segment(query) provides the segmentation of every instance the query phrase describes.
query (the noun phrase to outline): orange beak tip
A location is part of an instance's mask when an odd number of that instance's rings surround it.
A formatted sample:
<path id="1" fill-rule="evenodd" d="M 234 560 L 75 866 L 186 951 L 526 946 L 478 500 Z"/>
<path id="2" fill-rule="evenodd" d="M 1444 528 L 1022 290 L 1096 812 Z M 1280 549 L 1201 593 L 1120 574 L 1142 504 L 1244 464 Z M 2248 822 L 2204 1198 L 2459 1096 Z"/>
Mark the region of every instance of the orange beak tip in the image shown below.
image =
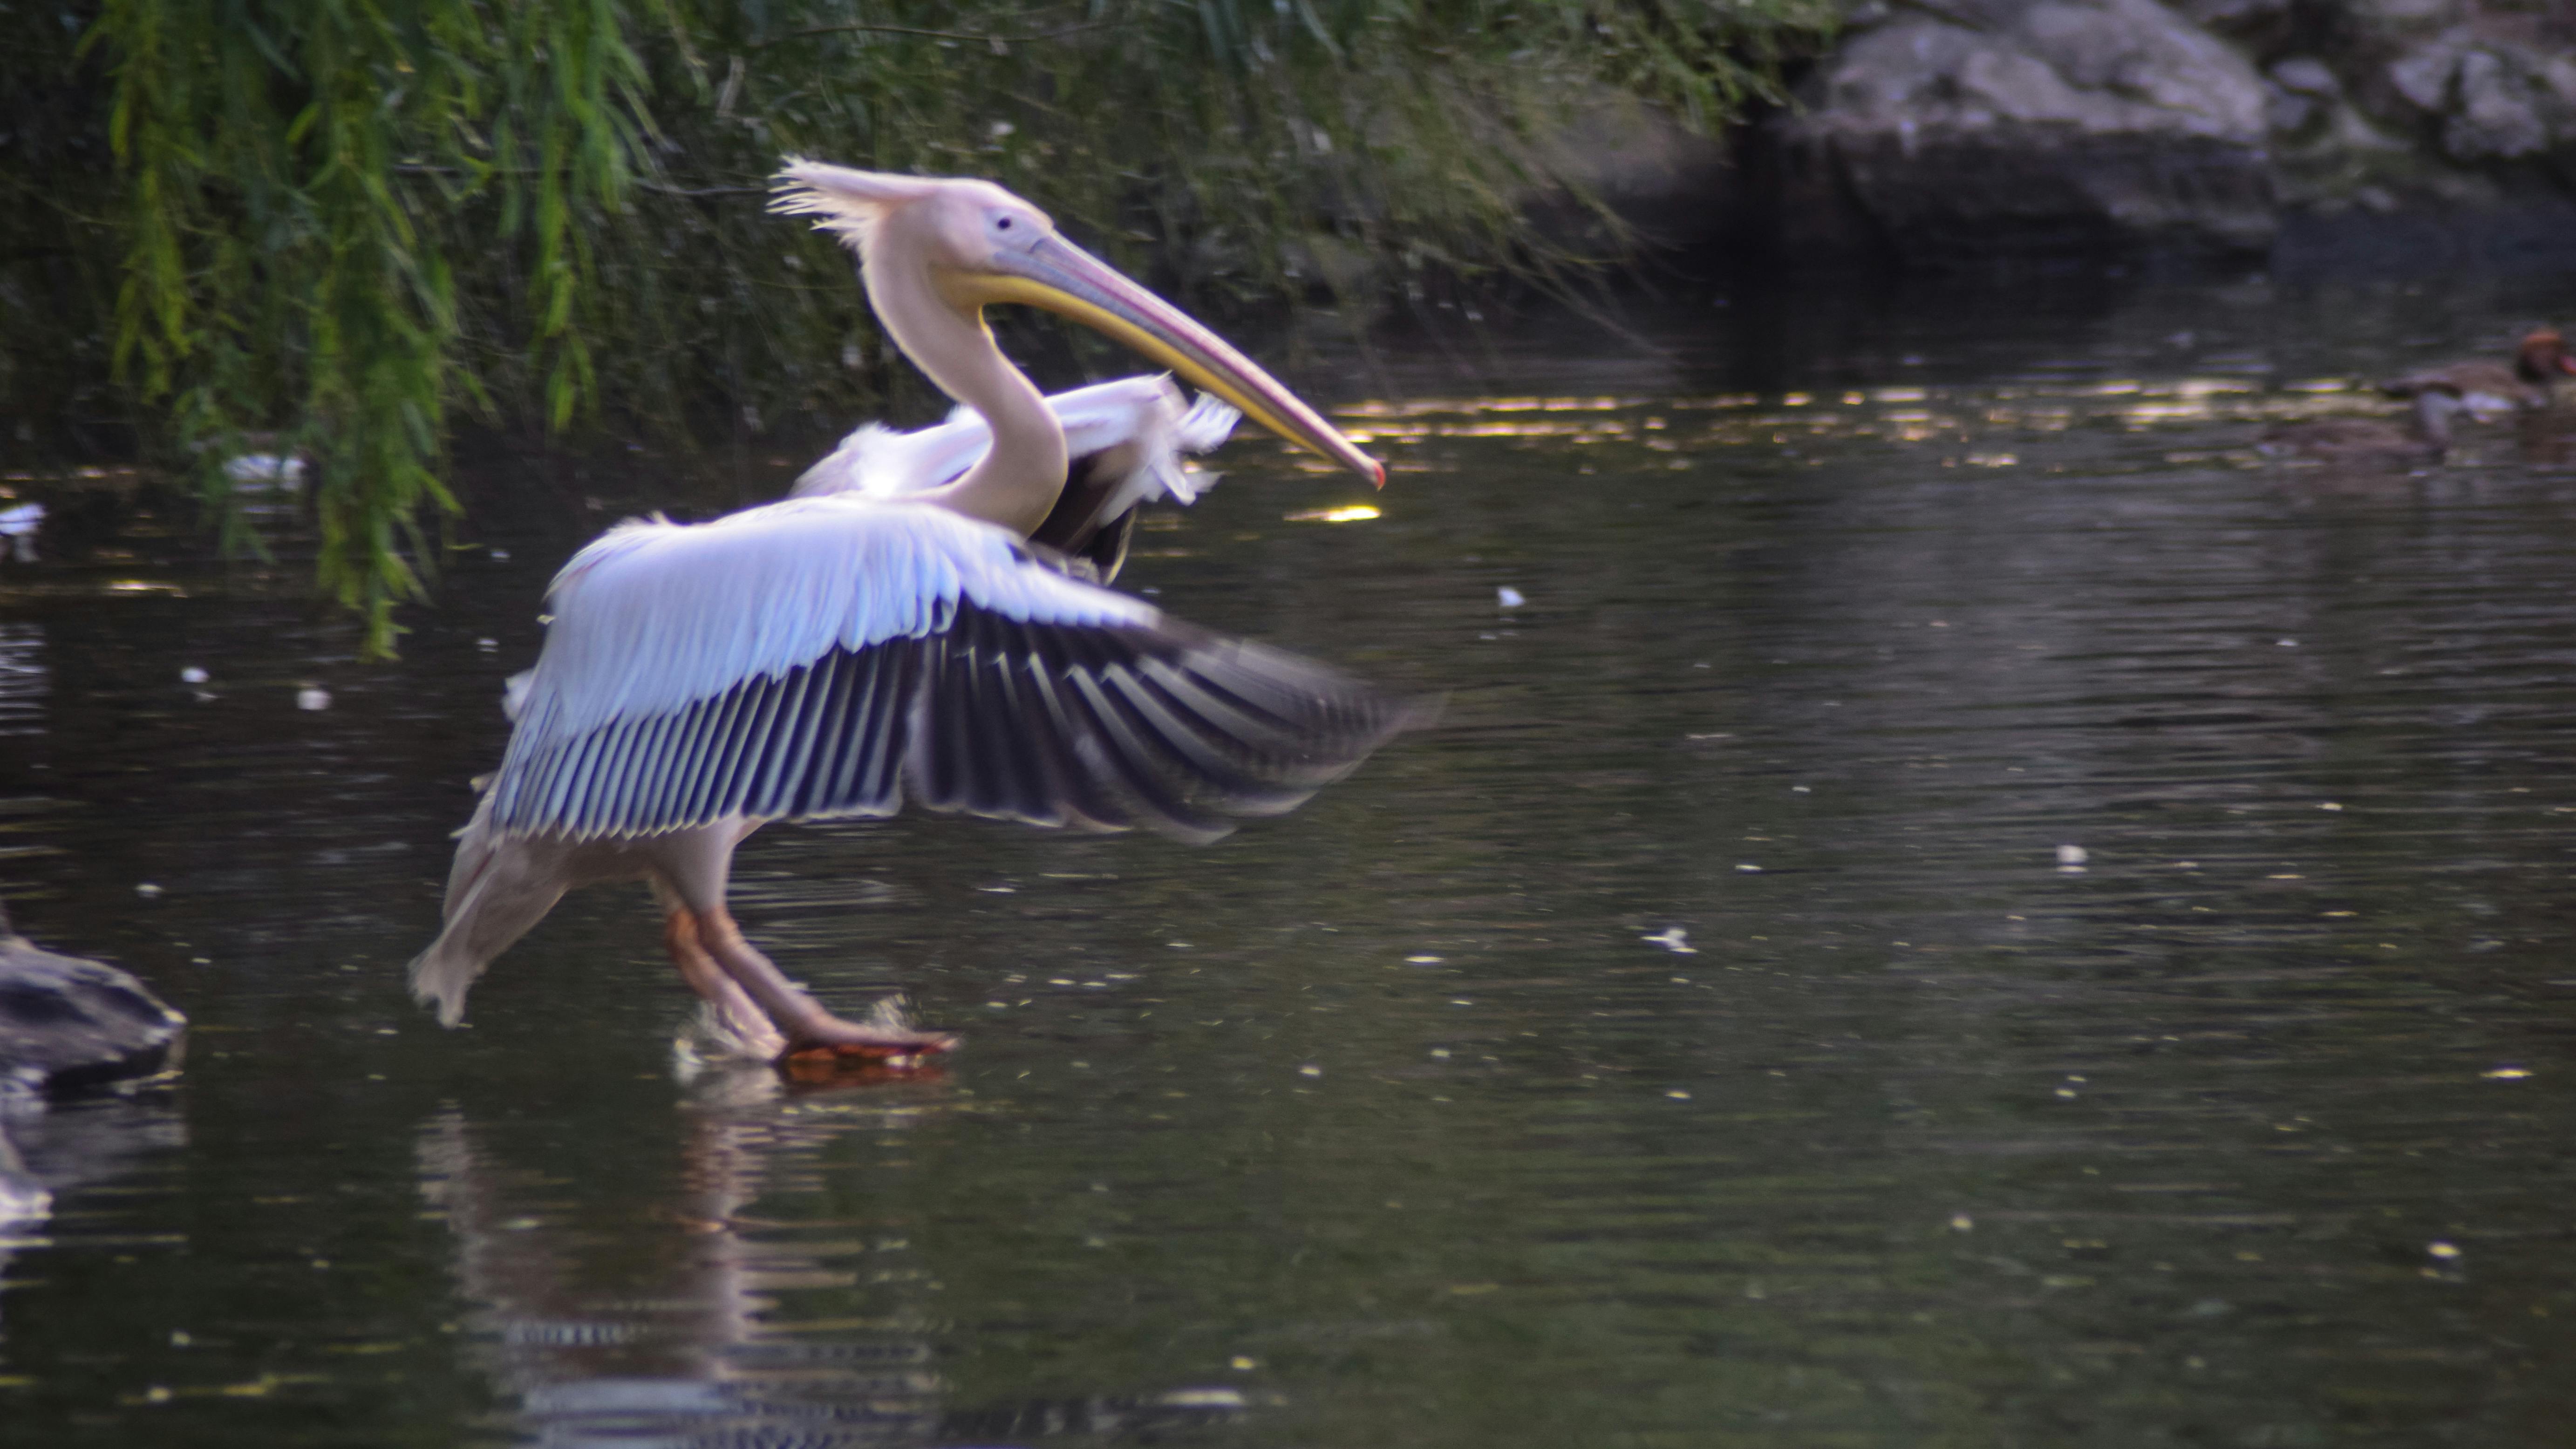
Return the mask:
<path id="1" fill-rule="evenodd" d="M 1371 458 L 1373 488 L 1382 490 L 1386 483 L 1387 475 L 1385 465 L 1380 461 Z"/>

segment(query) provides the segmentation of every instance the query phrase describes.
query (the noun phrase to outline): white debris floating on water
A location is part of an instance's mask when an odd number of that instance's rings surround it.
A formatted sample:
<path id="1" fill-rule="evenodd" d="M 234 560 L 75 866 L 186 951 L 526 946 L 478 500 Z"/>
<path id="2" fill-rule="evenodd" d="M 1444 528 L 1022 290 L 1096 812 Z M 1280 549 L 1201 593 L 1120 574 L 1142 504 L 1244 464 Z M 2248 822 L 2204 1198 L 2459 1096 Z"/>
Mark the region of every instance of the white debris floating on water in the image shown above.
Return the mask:
<path id="1" fill-rule="evenodd" d="M 226 478 L 237 485 L 264 485 L 291 490 L 300 487 L 306 470 L 305 460 L 298 456 L 251 453 L 230 458 L 221 466 Z"/>
<path id="2" fill-rule="evenodd" d="M 1524 606 L 1527 602 L 1525 596 L 1518 590 L 1509 586 L 1500 586 L 1497 591 L 1498 604 L 1501 608 L 1512 609 Z"/>
<path id="3" fill-rule="evenodd" d="M 179 675 L 181 682 L 192 685 L 202 685 L 210 680 L 210 673 L 202 667 L 190 666 L 182 669 Z"/>
<path id="4" fill-rule="evenodd" d="M 322 711 L 331 707 L 332 699 L 330 692 L 321 688 L 309 686 L 299 689 L 296 698 L 297 707 L 301 710 L 310 711 Z"/>
<path id="5" fill-rule="evenodd" d="M 2085 873 L 2090 854 L 2083 846 L 2074 844 L 2062 844 L 2056 847 L 2055 856 L 2059 872 L 2070 874 Z"/>
<path id="6" fill-rule="evenodd" d="M 50 1215 L 52 1201 L 49 1191 L 30 1177 L 8 1169 L 0 1169 L 0 1229 L 19 1224 L 36 1224 Z"/>
<path id="7" fill-rule="evenodd" d="M 44 505 L 30 502 L 0 510 L 0 538 L 9 539 L 12 558 L 21 563 L 35 562 L 34 539 L 46 515 Z"/>
<path id="8" fill-rule="evenodd" d="M 1676 954 L 1697 954 L 1697 948 L 1688 944 L 1686 930 L 1675 925 L 1658 934 L 1643 937 L 1643 941 L 1660 946 Z"/>

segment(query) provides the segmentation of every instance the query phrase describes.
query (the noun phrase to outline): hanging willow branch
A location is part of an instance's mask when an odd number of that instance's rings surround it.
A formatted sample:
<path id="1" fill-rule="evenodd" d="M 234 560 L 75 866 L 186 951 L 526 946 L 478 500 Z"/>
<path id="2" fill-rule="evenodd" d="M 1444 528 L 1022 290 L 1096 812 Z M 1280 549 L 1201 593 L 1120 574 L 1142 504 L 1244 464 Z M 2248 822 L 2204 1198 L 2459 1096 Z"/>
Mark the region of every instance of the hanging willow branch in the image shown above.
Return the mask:
<path id="1" fill-rule="evenodd" d="M 390 653 L 395 603 L 422 594 L 422 508 L 457 508 L 440 475 L 451 404 L 460 390 L 488 404 L 492 385 L 517 369 L 543 378 L 546 416 L 559 427 L 597 390 L 588 340 L 574 324 L 584 285 L 598 270 L 589 239 L 620 208 L 642 159 L 644 70 L 613 10 L 581 0 L 523 0 L 496 8 L 437 0 L 393 7 L 354 0 L 274 0 L 228 7 L 168 0 L 107 0 L 89 39 L 113 67 L 107 139 L 124 176 L 126 275 L 114 301 L 114 362 L 143 398 L 168 406 L 176 455 L 196 460 L 208 508 L 229 547 L 257 548 L 219 465 L 246 430 L 280 431 L 314 463 L 319 586 L 365 619 L 367 653 Z M 499 369 L 466 356 L 460 266 L 485 290 L 507 277 L 519 317 L 513 366 Z"/>
<path id="2" fill-rule="evenodd" d="M 1556 136 L 1583 107 L 1624 91 L 1702 128 L 1721 124 L 1832 24 L 1835 0 L 1092 0 L 1043 12 L 994 0 L 274 0 L 101 0 L 80 56 L 29 7 L 0 7 L 0 123 L 30 166 L 0 240 L 0 387 L 29 398 L 117 387 L 165 455 L 195 468 L 227 549 L 261 548 L 218 465 L 248 432 L 276 432 L 313 461 L 322 588 L 363 617 L 369 653 L 391 651 L 395 606 L 424 592 L 426 520 L 458 506 L 442 479 L 445 443 L 460 406 L 493 424 L 709 432 L 797 414 L 841 424 L 867 404 L 879 342 L 835 251 L 747 205 L 784 151 L 881 168 L 992 176 L 1199 305 L 1408 286 L 1429 275 L 1574 266 L 1521 224 L 1530 200 L 1568 187 Z M 56 368 L 27 365 L 53 335 Z"/>

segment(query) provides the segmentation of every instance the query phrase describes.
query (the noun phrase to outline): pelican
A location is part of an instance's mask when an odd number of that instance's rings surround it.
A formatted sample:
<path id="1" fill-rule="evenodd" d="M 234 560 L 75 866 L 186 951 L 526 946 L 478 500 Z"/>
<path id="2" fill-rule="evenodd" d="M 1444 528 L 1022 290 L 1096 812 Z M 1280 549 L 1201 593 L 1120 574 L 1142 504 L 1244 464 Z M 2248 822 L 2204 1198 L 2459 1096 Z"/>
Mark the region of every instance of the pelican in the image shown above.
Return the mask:
<path id="1" fill-rule="evenodd" d="M 1096 831 L 1144 827 L 1193 842 L 1295 806 L 1399 731 L 1427 723 L 1428 709 L 1296 656 L 1197 629 L 1097 583 L 1099 542 L 1152 486 L 1173 486 L 1135 446 L 1095 468 L 1070 501 L 1068 424 L 998 349 L 981 317 L 985 305 L 1014 302 L 1056 311 L 1131 345 L 1257 424 L 1383 484 L 1383 468 L 1224 340 L 1064 239 L 1040 210 L 988 182 L 863 172 L 790 157 L 771 209 L 814 220 L 857 253 L 864 290 L 888 337 L 972 417 L 909 446 L 863 432 L 853 464 L 915 448 L 948 461 L 912 470 L 826 469 L 806 495 L 695 525 L 629 520 L 575 554 L 549 586 L 551 620 L 536 667 L 512 685 L 510 742 L 459 837 L 438 938 L 410 965 L 413 994 L 454 1026 L 473 980 L 573 887 L 643 877 L 663 910 L 665 945 L 717 1042 L 751 1055 L 919 1056 L 955 1045 L 881 1011 L 861 1022 L 830 1014 L 746 941 L 724 906 L 730 859 L 739 842 L 768 821 L 892 815 L 909 799 L 927 808 Z"/>

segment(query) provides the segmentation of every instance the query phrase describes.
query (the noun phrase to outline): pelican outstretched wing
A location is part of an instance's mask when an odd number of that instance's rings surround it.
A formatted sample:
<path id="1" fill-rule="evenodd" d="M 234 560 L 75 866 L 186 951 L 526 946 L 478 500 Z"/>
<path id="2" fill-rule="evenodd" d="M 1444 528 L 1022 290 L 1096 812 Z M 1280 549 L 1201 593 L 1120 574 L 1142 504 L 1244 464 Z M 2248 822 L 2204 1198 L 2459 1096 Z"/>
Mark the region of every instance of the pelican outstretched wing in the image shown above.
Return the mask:
<path id="1" fill-rule="evenodd" d="M 499 829 L 585 838 L 652 834 L 730 818 L 801 819 L 892 814 L 909 798 L 927 808 L 1092 829 L 1152 828 L 1188 839 L 1214 839 L 1241 817 L 1281 813 L 1352 768 L 1392 733 L 1428 722 L 1423 704 L 1385 695 L 1318 663 L 1173 621 L 1142 601 L 1068 577 L 1004 530 L 927 505 L 845 496 L 793 500 L 700 525 L 627 523 L 581 551 L 555 580 L 549 639 L 526 689 L 491 803 Z"/>

